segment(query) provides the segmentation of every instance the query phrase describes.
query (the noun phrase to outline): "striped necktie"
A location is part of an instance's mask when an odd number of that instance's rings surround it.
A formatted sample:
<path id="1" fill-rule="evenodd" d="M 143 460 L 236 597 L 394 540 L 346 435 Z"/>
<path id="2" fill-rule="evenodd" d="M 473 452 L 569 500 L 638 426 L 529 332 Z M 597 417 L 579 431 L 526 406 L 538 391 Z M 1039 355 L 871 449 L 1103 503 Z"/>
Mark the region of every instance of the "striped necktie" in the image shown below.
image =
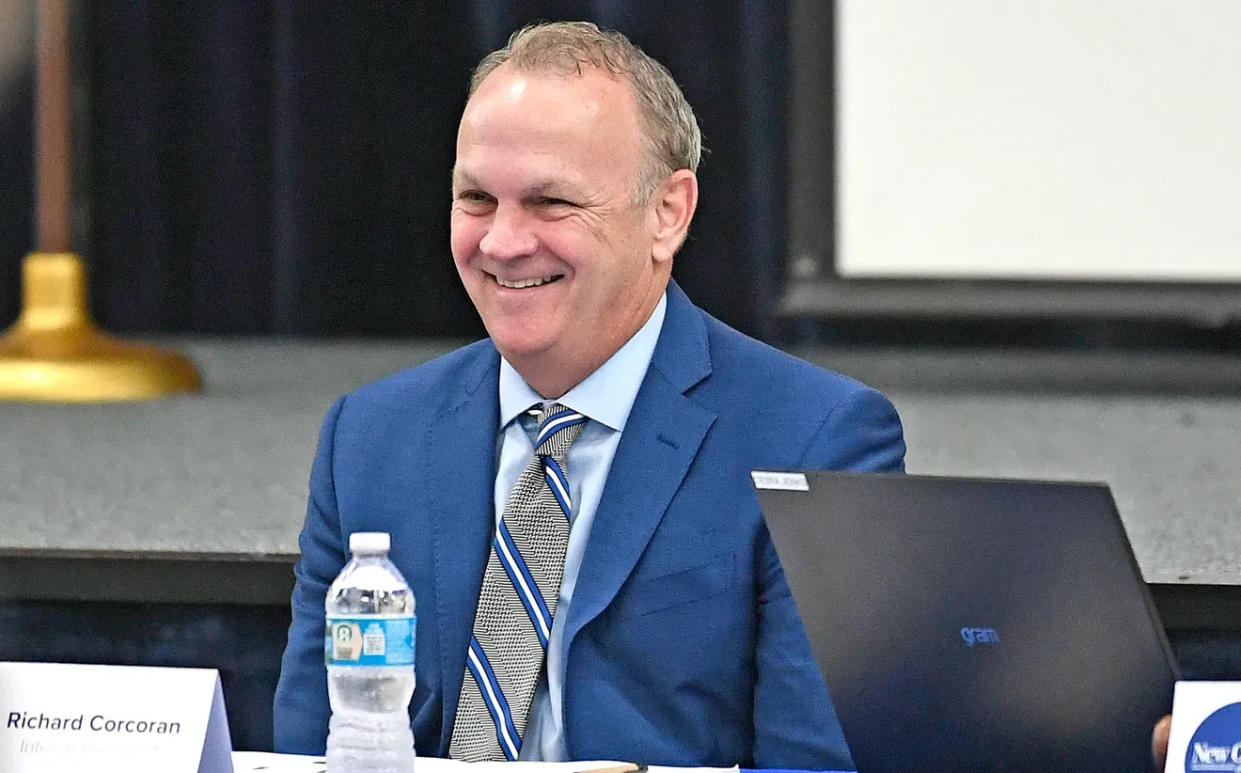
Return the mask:
<path id="1" fill-rule="evenodd" d="M 451 758 L 472 761 L 517 759 L 526 730 L 529 709 L 544 661 L 558 599 L 569 532 L 572 504 L 567 472 L 567 452 L 589 419 L 556 403 L 530 410 L 540 422 L 533 456 L 509 494 L 492 545 L 480 592 L 449 751 Z"/>

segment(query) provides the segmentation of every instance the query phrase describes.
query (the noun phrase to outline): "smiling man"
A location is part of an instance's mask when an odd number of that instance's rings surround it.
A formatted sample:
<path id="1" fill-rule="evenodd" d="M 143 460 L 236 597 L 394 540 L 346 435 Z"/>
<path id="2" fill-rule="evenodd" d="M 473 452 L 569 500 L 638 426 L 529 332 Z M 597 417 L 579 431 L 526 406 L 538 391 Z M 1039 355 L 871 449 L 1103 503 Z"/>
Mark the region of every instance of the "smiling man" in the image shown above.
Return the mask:
<path id="1" fill-rule="evenodd" d="M 467 759 L 639 759 L 653 763 L 818 769 L 849 767 L 849 755 L 752 492 L 749 471 L 758 468 L 901 469 L 904 450 L 900 423 L 890 403 L 877 392 L 748 339 L 697 309 L 670 279 L 673 257 L 684 241 L 697 204 L 700 134 L 691 109 L 668 72 L 621 36 L 580 22 L 527 27 L 479 64 L 459 129 L 451 214 L 453 259 L 490 338 L 345 396 L 328 412 L 312 474 L 286 654 L 275 704 L 276 749 L 285 752 L 323 753 L 329 711 L 322 649 L 325 590 L 344 563 L 348 534 L 357 531 L 390 531 L 393 558 L 418 597 L 417 679 L 410 718 L 419 754 Z"/>

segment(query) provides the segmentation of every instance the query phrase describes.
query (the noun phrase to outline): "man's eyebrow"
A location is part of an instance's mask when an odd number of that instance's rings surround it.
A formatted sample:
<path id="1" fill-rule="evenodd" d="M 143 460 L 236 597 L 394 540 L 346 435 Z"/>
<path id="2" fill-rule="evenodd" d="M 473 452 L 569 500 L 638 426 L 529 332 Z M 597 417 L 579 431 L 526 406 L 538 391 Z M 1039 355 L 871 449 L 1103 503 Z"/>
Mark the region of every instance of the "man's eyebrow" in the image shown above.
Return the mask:
<path id="1" fill-rule="evenodd" d="M 542 197 L 549 194 L 560 195 L 566 195 L 565 183 L 551 180 L 545 180 L 533 184 L 522 191 L 521 199 L 532 199 Z M 485 189 L 485 186 L 480 183 L 468 172 L 454 168 L 452 179 L 452 185 L 454 192 L 464 189 Z"/>
<path id="2" fill-rule="evenodd" d="M 452 186 L 454 190 L 461 187 L 472 186 L 476 186 L 477 184 L 473 177 L 469 173 L 454 167 L 452 174 Z"/>
<path id="3" fill-rule="evenodd" d="M 563 186 L 551 181 L 545 181 L 534 184 L 524 192 L 524 198 L 535 198 L 543 196 L 551 192 L 563 192 Z"/>

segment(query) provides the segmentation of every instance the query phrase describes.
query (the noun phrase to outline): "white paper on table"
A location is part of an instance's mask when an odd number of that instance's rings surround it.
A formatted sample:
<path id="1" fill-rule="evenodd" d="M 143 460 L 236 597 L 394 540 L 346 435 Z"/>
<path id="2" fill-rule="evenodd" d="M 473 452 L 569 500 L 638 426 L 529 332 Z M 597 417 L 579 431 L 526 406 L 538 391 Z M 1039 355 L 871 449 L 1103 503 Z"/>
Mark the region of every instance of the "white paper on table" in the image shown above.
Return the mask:
<path id="1" fill-rule="evenodd" d="M 429 757 L 418 757 L 416 763 L 416 773 L 576 773 L 625 764 L 621 762 L 611 761 L 539 762 L 490 762 L 472 763 Z M 234 773 L 323 773 L 325 769 L 324 757 L 280 754 L 261 752 L 233 752 Z M 652 766 L 647 769 L 652 773 L 676 773 L 680 771 L 696 771 L 700 773 L 735 773 L 738 767 L 724 768 L 678 768 L 662 766 Z"/>
<path id="2" fill-rule="evenodd" d="M 269 773 L 323 773 L 325 766 L 324 758 L 320 757 L 262 752 L 234 751 L 232 755 L 234 773 L 252 773 L 258 771 Z"/>

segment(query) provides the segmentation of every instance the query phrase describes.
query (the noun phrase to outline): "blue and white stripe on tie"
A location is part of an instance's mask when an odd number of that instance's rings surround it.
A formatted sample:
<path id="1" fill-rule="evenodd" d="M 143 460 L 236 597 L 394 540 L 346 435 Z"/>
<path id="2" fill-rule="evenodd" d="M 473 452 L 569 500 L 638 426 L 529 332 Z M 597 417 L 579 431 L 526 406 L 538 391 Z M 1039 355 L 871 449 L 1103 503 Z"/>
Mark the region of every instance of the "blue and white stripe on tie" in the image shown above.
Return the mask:
<path id="1" fill-rule="evenodd" d="M 501 519 L 493 548 L 496 552 L 534 625 L 542 646 L 546 648 L 550 634 L 552 616 L 538 588 L 512 538 L 505 523 Z"/>
<path id="2" fill-rule="evenodd" d="M 565 518 L 571 520 L 572 516 L 572 503 L 567 476 L 551 456 L 545 458 L 544 471 L 545 478 L 551 492 L 556 498 Z"/>
<path id="3" fill-rule="evenodd" d="M 584 415 L 555 403 L 534 411 L 539 420 L 533 456 L 509 494 L 495 533 L 480 592 L 449 751 L 452 758 L 472 761 L 517 759 L 526 728 L 530 705 L 545 658 L 557 604 L 573 508 L 567 463 L 568 450 L 589 420 Z"/>
<path id="4" fill-rule="evenodd" d="M 512 721 L 511 711 L 488 659 L 476 639 L 472 638 L 468 652 L 467 665 L 483 694 L 483 698 L 497 728 L 498 740 L 508 761 L 516 760 L 520 751 L 521 739 Z"/>
<path id="5" fill-rule="evenodd" d="M 571 426 L 584 423 L 588 420 L 581 414 L 568 409 L 564 409 L 542 421 L 535 444 L 537 453 L 541 455 L 551 453 L 542 448 L 547 441 L 558 432 Z"/>

